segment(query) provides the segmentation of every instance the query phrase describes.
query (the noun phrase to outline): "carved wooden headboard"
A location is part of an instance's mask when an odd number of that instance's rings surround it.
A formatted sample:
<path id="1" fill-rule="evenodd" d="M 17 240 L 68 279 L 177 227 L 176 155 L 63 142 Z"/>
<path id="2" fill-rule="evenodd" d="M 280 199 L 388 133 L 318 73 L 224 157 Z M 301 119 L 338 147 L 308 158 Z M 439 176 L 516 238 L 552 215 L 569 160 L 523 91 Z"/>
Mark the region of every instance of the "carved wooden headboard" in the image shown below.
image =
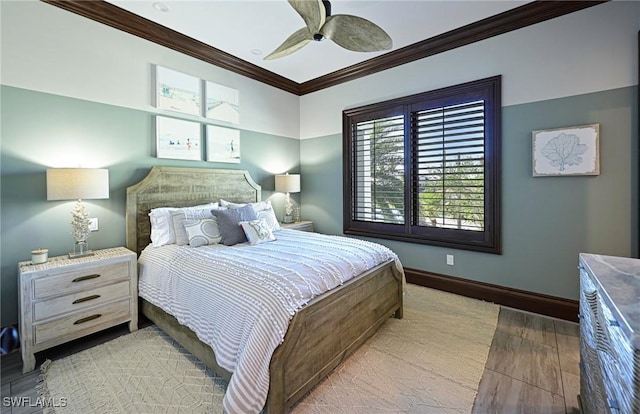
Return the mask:
<path id="1" fill-rule="evenodd" d="M 150 222 L 148 214 L 151 209 L 159 207 L 183 207 L 209 203 L 223 199 L 233 202 L 241 203 L 256 202 L 261 200 L 261 186 L 255 183 L 247 171 L 243 170 L 229 170 L 197 168 L 163 167 L 154 166 L 146 177 L 139 182 L 127 188 L 126 225 L 126 247 L 138 254 L 150 243 Z"/>

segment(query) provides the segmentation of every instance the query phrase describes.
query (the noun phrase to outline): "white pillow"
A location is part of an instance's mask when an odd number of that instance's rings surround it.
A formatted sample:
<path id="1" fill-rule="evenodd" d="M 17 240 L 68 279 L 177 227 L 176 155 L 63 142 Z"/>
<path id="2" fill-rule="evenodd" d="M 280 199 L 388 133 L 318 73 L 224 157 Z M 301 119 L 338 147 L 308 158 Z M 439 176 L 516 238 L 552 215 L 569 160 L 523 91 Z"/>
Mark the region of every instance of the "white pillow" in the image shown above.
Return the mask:
<path id="1" fill-rule="evenodd" d="M 239 222 L 249 242 L 253 245 L 275 240 L 276 238 L 267 224 L 263 219 L 257 219 L 259 220 L 243 221 Z"/>
<path id="2" fill-rule="evenodd" d="M 280 230 L 280 225 L 278 219 L 277 219 L 270 200 L 258 202 L 252 203 L 248 203 L 254 210 L 258 219 L 264 219 L 267 224 L 272 231 Z M 228 208 L 239 208 L 245 206 L 245 204 L 232 203 L 222 199 L 220 201 L 220 206 Z"/>
<path id="3" fill-rule="evenodd" d="M 186 219 L 184 222 L 184 226 L 185 230 L 188 235 L 189 245 L 193 247 L 199 247 L 204 245 L 219 244 L 222 238 L 217 222 L 215 218 L 207 218 L 198 220 Z"/>
<path id="4" fill-rule="evenodd" d="M 151 226 L 151 242 L 154 247 L 158 247 L 168 244 L 176 244 L 176 235 L 174 229 L 174 225 L 172 217 L 172 213 L 178 211 L 191 211 L 206 210 L 208 211 L 215 208 L 220 208 L 217 202 L 215 202 L 196 206 L 180 208 L 176 207 L 162 207 L 151 209 L 149 214 Z M 189 217 L 193 219 L 197 217 Z"/>
<path id="5" fill-rule="evenodd" d="M 151 227 L 151 242 L 154 247 L 158 247 L 163 245 L 175 243 L 175 235 L 173 232 L 173 225 L 171 221 L 171 212 L 175 210 L 174 208 L 157 208 L 151 210 L 149 214 Z"/>
<path id="6" fill-rule="evenodd" d="M 237 208 L 242 207 L 246 205 L 246 203 L 236 203 L 230 202 L 226 200 L 222 199 L 220 199 L 219 203 L 221 207 L 228 208 Z"/>

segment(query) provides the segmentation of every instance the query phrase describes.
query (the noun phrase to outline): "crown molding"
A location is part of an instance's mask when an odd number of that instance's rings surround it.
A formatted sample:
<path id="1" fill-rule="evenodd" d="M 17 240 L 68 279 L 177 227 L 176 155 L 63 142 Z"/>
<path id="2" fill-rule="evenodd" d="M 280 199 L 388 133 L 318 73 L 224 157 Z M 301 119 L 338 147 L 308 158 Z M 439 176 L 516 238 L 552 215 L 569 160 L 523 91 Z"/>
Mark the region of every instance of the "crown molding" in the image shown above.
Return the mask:
<path id="1" fill-rule="evenodd" d="M 395 67 L 499 35 L 571 13 L 609 1 L 535 1 L 490 17 L 393 51 L 300 84 L 300 95 L 307 94 Z"/>
<path id="2" fill-rule="evenodd" d="M 105 1 L 69 0 L 41 0 L 41 1 L 147 40 L 222 68 L 261 82 L 294 94 L 299 95 L 299 84 L 291 80 L 267 70 L 185 35 L 125 10 Z"/>
<path id="3" fill-rule="evenodd" d="M 421 59 L 495 36 L 542 22 L 606 2 L 611 0 L 565 1 L 534 1 L 513 9 L 404 47 L 303 83 L 298 83 L 161 25 L 127 11 L 105 1 L 67 0 L 40 0 L 46 3 L 96 21 L 228 70 L 299 96 L 314 92 Z"/>

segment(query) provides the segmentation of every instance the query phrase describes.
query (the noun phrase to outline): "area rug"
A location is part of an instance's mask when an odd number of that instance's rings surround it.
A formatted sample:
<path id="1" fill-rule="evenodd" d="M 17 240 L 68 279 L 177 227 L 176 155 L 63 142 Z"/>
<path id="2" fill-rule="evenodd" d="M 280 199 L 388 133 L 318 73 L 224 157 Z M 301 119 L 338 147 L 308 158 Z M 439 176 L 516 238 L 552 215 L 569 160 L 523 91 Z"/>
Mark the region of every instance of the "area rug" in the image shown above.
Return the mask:
<path id="1" fill-rule="evenodd" d="M 368 341 L 290 410 L 292 414 L 343 413 L 467 413 L 471 411 L 495 330 L 499 309 L 497 305 L 413 285 L 407 285 L 403 320 L 391 319 Z M 49 407 L 44 413 L 222 413 L 222 400 L 226 386 L 225 382 L 154 325 L 62 359 L 43 363 L 41 381 L 37 386 L 41 396 L 49 401 L 64 401 L 66 406 Z"/>

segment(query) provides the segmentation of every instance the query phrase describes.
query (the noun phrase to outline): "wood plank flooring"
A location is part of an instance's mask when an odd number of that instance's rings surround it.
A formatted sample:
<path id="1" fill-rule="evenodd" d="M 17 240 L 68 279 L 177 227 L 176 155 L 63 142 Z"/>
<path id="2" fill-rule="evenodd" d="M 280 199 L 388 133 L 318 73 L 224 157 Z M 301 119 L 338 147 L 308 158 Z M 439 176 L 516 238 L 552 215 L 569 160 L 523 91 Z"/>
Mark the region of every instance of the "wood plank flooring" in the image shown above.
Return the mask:
<path id="1" fill-rule="evenodd" d="M 497 326 L 473 410 L 473 414 L 506 413 L 579 413 L 577 398 L 579 391 L 579 329 L 577 324 L 501 307 Z M 35 403 L 38 397 L 35 387 L 39 373 L 39 369 L 27 374 L 21 374 L 22 364 L 19 352 L 14 352 L 2 357 L 0 361 L 1 368 L 2 400 L 1 413 L 13 414 L 42 413 L 40 407 L 28 406 L 29 401 Z M 125 324 L 37 354 L 37 368 L 46 358 L 58 359 L 129 333 Z M 11 407 L 5 397 L 28 398 L 23 400 L 26 404 Z"/>
<path id="2" fill-rule="evenodd" d="M 500 311 L 498 323 L 473 409 L 473 414 L 500 413 L 579 413 L 578 403 L 579 385 L 579 324 L 555 319 L 502 307 Z"/>

